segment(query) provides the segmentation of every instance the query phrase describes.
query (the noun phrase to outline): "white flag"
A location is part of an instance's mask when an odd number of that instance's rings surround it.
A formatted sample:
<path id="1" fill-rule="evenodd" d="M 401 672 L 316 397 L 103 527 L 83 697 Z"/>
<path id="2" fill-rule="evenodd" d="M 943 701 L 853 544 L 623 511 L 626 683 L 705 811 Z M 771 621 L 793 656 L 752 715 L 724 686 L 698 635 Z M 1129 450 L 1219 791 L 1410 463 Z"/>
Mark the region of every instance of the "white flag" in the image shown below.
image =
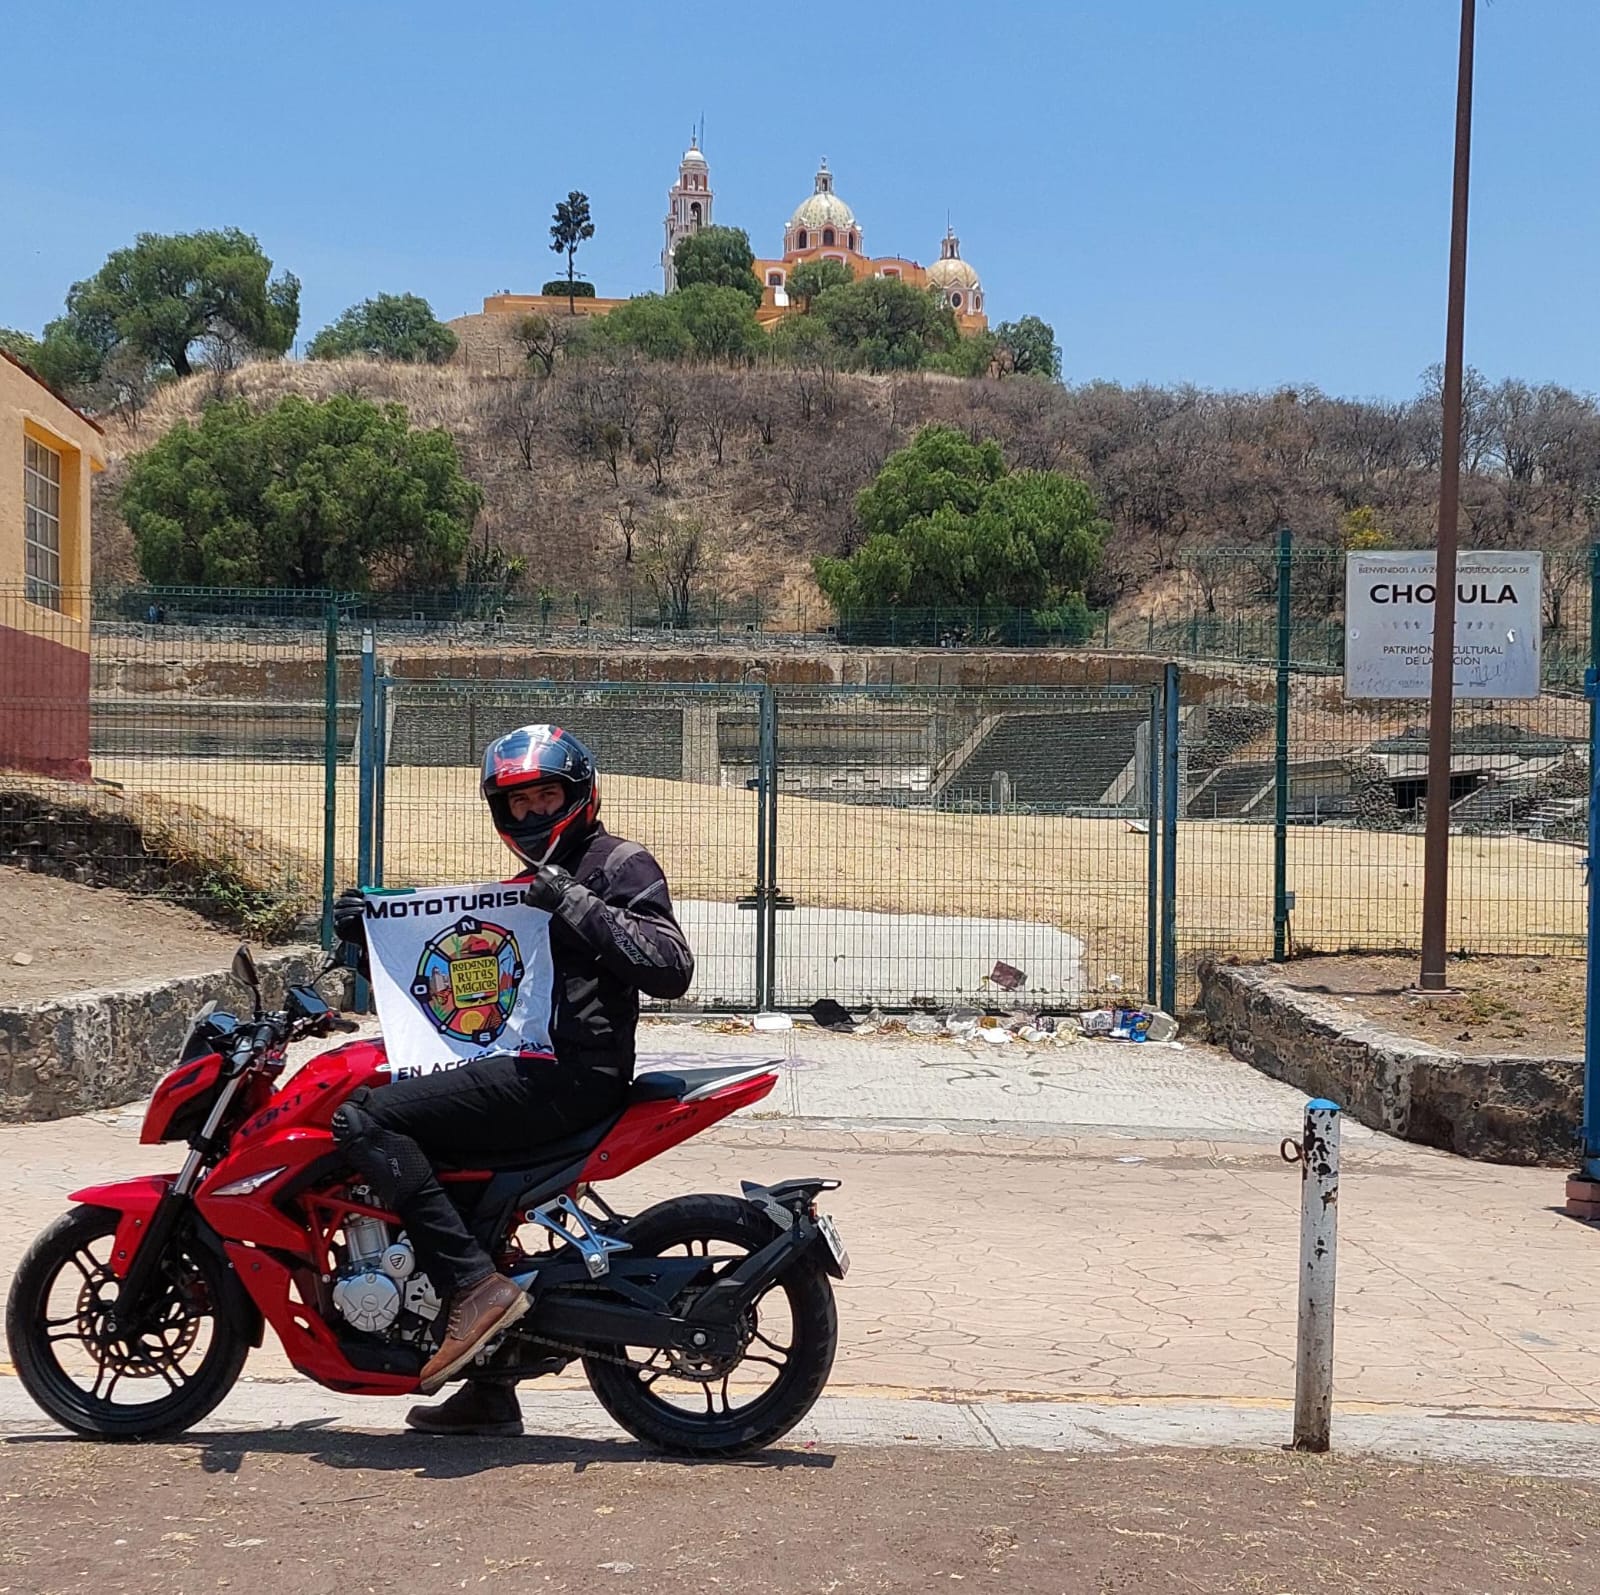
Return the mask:
<path id="1" fill-rule="evenodd" d="M 550 1052 L 550 1018 L 554 978 L 547 912 L 525 905 L 522 885 L 495 881 L 478 885 L 366 892 L 366 928 L 371 980 L 392 1077 L 403 1078 L 449 1069 L 493 1053 Z"/>

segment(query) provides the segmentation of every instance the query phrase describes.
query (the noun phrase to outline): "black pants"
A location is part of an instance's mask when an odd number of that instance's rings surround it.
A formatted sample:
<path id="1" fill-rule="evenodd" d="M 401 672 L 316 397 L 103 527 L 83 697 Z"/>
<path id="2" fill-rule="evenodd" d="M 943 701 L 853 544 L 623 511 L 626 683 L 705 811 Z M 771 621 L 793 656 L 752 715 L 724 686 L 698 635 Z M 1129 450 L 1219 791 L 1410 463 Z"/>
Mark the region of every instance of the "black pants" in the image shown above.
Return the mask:
<path id="1" fill-rule="evenodd" d="M 591 1068 L 575 1069 L 544 1059 L 497 1056 L 357 1094 L 334 1115 L 334 1132 L 353 1162 L 404 1221 L 420 1265 L 443 1298 L 477 1284 L 495 1272 L 495 1264 L 472 1234 L 433 1171 L 436 1162 L 469 1168 L 478 1156 L 500 1159 L 576 1133 L 620 1110 L 627 1090 L 620 1076 Z"/>

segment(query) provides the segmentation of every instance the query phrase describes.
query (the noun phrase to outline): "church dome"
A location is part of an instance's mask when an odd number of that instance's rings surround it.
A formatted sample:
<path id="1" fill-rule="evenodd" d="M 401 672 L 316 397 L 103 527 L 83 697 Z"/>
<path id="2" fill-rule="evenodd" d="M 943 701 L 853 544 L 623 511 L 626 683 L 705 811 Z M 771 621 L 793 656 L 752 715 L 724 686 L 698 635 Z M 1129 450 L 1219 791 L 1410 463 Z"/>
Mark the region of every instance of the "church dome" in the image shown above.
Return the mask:
<path id="1" fill-rule="evenodd" d="M 820 229 L 826 227 L 849 229 L 857 226 L 853 210 L 833 191 L 832 176 L 824 158 L 816 176 L 815 192 L 799 205 L 790 217 L 789 228 Z"/>
<path id="2" fill-rule="evenodd" d="M 707 169 L 707 161 L 697 144 L 693 143 L 683 156 L 681 164 L 685 167 L 693 167 L 701 169 Z"/>
<path id="3" fill-rule="evenodd" d="M 945 257 L 932 263 L 927 269 L 927 278 L 930 285 L 941 289 L 959 289 L 976 290 L 981 288 L 981 279 L 972 265 L 958 257 Z"/>
<path id="4" fill-rule="evenodd" d="M 930 286 L 948 296 L 955 293 L 970 295 L 981 292 L 981 279 L 973 266 L 961 258 L 959 252 L 959 240 L 952 230 L 948 230 L 941 246 L 941 257 L 927 268 L 927 279 Z"/>

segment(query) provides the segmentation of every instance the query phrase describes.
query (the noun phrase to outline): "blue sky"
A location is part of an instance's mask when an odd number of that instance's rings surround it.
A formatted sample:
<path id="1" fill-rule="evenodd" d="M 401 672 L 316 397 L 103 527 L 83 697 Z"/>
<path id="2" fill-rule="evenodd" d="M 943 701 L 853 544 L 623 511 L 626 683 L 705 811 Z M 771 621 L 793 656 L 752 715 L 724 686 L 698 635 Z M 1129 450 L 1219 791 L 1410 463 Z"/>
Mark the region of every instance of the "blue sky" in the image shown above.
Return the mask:
<path id="1" fill-rule="evenodd" d="M 1313 383 L 1336 393 L 1405 396 L 1442 352 L 1457 0 L 1096 0 L 811 4 L 438 4 L 279 0 L 278 5 L 57 3 L 6 9 L 6 90 L 0 97 L 0 322 L 36 330 L 59 310 L 66 288 L 138 232 L 239 224 L 303 281 L 302 339 L 370 292 L 421 292 L 445 318 L 477 307 L 487 292 L 534 289 L 558 268 L 547 237 L 552 205 L 573 186 L 589 193 L 599 231 L 579 260 L 603 294 L 656 288 L 665 195 L 693 120 L 704 114 L 717 220 L 746 227 L 758 254 L 778 251 L 783 224 L 825 153 L 873 251 L 934 258 L 948 209 L 999 319 L 1037 312 L 1055 325 L 1068 377 L 1247 387 Z M 1600 29 L 1597 0 L 1504 0 L 1480 5 L 1467 358 L 1488 373 L 1600 388 L 1600 147 L 1593 112 Z"/>

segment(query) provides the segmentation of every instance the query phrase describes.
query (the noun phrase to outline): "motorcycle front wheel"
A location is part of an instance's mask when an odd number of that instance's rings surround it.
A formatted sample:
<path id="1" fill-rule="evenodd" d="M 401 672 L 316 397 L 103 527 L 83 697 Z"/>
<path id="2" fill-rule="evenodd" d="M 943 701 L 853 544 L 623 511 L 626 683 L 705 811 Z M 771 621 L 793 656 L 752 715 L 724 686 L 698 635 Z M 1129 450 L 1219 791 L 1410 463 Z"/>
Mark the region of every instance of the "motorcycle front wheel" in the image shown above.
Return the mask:
<path id="1" fill-rule="evenodd" d="M 184 1432 L 211 1412 L 235 1385 L 250 1346 L 222 1316 L 219 1308 L 229 1284 L 223 1276 L 226 1265 L 205 1247 L 173 1241 L 138 1334 L 129 1336 L 107 1326 L 120 1286 L 110 1264 L 119 1214 L 110 1209 L 83 1205 L 65 1214 L 37 1238 L 16 1271 L 7 1305 L 6 1332 L 12 1360 L 28 1394 L 56 1422 L 85 1437 L 124 1440 L 156 1439 Z"/>
<path id="2" fill-rule="evenodd" d="M 619 1425 L 646 1444 L 673 1454 L 708 1458 L 740 1456 L 772 1444 L 806 1416 L 827 1383 L 837 1346 L 837 1317 L 831 1282 L 819 1264 L 803 1257 L 786 1270 L 746 1314 L 740 1325 L 741 1353 L 723 1362 L 697 1361 L 684 1354 L 649 1348 L 611 1347 L 606 1357 L 585 1357 L 585 1372 L 596 1397 Z M 770 1242 L 777 1233 L 775 1224 L 744 1201 L 719 1194 L 670 1199 L 631 1221 L 622 1232 L 636 1256 L 704 1256 L 719 1274 Z"/>

